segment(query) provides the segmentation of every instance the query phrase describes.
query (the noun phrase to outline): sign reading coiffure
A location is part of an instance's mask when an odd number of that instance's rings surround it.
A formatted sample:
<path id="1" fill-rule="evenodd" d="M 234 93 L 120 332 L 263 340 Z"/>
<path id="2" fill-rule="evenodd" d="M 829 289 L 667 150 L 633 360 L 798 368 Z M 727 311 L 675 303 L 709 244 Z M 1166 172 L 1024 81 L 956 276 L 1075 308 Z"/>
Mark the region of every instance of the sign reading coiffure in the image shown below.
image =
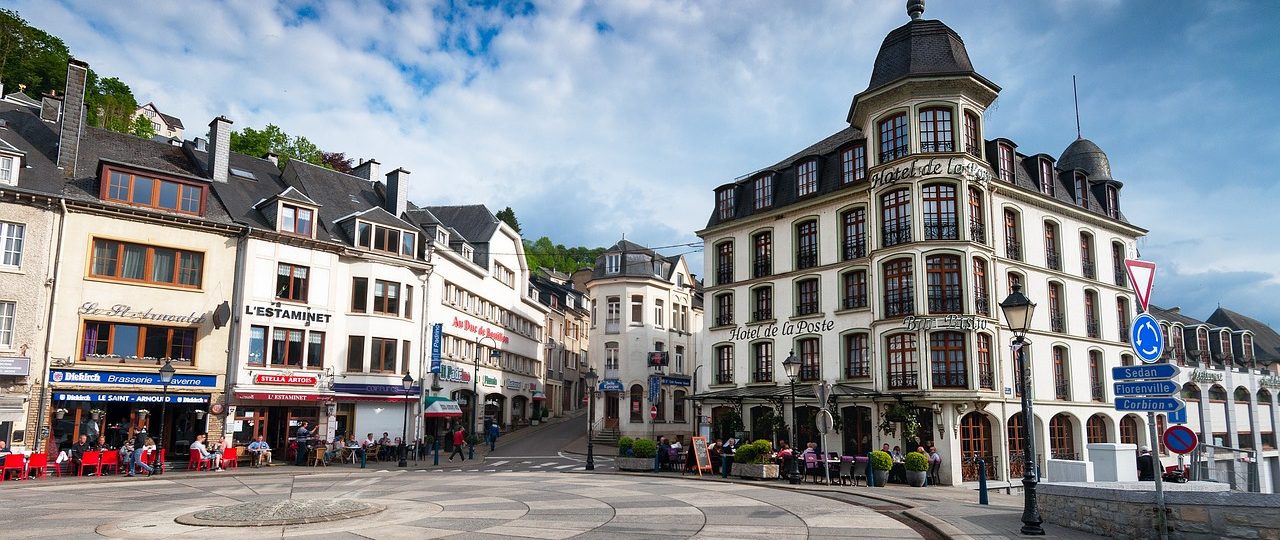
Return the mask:
<path id="1" fill-rule="evenodd" d="M 318 377 L 314 375 L 271 374 L 256 374 L 254 380 L 256 384 L 286 385 L 301 386 L 314 386 L 318 381 Z"/>
<path id="2" fill-rule="evenodd" d="M 102 307 L 96 302 L 84 302 L 77 311 L 80 315 L 105 316 L 129 319 L 177 323 L 202 324 L 207 320 L 207 315 L 194 312 L 187 314 L 179 314 L 156 312 L 154 308 L 136 309 L 132 306 L 127 304 L 116 304 L 108 308 Z"/>
<path id="3" fill-rule="evenodd" d="M 245 305 L 245 315 L 306 322 L 313 322 L 322 324 L 326 324 L 331 320 L 331 315 L 322 313 L 313 312 L 308 309 L 299 309 L 284 307 L 279 307 L 256 305 Z"/>

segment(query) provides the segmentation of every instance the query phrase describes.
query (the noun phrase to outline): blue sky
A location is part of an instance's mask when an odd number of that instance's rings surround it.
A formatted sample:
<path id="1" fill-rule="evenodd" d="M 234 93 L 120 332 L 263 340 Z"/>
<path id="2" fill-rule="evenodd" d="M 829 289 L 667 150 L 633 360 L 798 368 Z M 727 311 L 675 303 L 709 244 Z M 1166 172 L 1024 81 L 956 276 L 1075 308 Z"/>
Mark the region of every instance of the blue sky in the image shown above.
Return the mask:
<path id="1" fill-rule="evenodd" d="M 903 1 L 523 2 L 60 2 L 20 1 L 3 3 L 62 39 L 98 72 L 130 82 L 137 97 L 183 119 L 193 137 L 216 115 L 225 114 L 239 127 L 275 124 L 333 150 L 413 171 L 411 197 L 420 204 L 486 203 L 495 210 L 512 205 L 530 237 L 546 235 L 565 245 L 607 245 L 622 237 L 653 246 L 689 243 L 710 214 L 713 187 L 778 160 L 841 128 L 851 96 L 865 88 L 883 35 L 907 21 Z M 1160 264 L 1153 301 L 1204 319 L 1219 303 L 1280 326 L 1280 241 L 1274 240 L 1270 206 L 1280 200 L 1280 107 L 1275 106 L 1280 67 L 1280 2 L 1079 0 L 1048 2 L 929 0 L 925 17 L 943 20 L 964 38 L 975 69 L 1004 88 L 986 120 L 988 135 L 1012 138 L 1023 152 L 1057 155 L 1075 138 L 1070 75 L 1079 76 L 1082 132 L 1109 153 L 1115 176 L 1125 183 L 1121 207 L 1130 220 L 1152 232 L 1138 244 L 1143 256 Z"/>

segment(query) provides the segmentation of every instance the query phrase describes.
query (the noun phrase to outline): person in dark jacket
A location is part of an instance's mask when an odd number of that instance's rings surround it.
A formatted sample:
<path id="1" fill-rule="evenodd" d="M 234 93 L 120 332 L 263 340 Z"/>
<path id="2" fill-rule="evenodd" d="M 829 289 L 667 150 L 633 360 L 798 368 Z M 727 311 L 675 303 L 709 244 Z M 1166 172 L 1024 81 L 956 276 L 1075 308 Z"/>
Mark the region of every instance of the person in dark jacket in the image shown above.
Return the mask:
<path id="1" fill-rule="evenodd" d="M 70 453 L 73 469 L 73 471 L 79 471 L 84 454 L 92 450 L 92 444 L 90 443 L 87 435 L 81 434 L 78 441 L 71 446 Z M 91 475 L 94 473 L 88 473 Z"/>
<path id="2" fill-rule="evenodd" d="M 1155 481 L 1155 461 L 1148 446 L 1142 446 L 1140 449 L 1140 454 L 1137 459 L 1138 477 L 1139 481 Z"/>

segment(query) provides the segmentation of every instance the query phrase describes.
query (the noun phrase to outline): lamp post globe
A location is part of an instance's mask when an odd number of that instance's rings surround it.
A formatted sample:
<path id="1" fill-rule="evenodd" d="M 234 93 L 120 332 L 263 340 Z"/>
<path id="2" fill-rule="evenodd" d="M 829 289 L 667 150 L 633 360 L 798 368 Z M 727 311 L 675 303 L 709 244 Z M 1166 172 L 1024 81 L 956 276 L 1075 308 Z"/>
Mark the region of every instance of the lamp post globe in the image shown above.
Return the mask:
<path id="1" fill-rule="evenodd" d="M 167 393 L 167 387 L 172 381 L 176 371 L 172 365 L 170 360 L 165 360 L 165 362 L 158 372 L 160 382 L 162 383 L 162 405 L 157 428 L 155 431 L 157 446 L 154 468 L 154 474 L 158 475 L 163 473 L 163 464 L 161 458 L 164 446 L 164 434 L 163 432 L 168 400 Z"/>
<path id="2" fill-rule="evenodd" d="M 790 462 L 787 473 L 789 482 L 793 484 L 800 484 L 801 474 L 799 468 L 799 462 L 794 451 L 798 447 L 797 432 L 795 383 L 801 363 L 791 350 L 782 365 L 789 381 L 791 401 L 792 419 L 790 432 L 792 453 L 789 458 Z"/>
<path id="3" fill-rule="evenodd" d="M 596 382 L 598 379 L 598 375 L 592 366 L 587 373 L 583 376 L 588 389 L 590 399 L 588 405 L 588 428 L 587 451 L 585 470 L 594 470 L 595 466 L 594 462 L 593 445 L 594 405 L 594 399 L 596 388 Z"/>
<path id="4" fill-rule="evenodd" d="M 1023 524 L 1021 532 L 1027 535 L 1044 535 L 1036 494 L 1036 456 L 1034 434 L 1034 419 L 1030 380 L 1031 372 L 1027 364 L 1025 348 L 1028 344 L 1026 334 L 1030 328 L 1036 304 L 1023 294 L 1020 285 L 1014 285 L 1011 294 L 999 304 L 1010 330 L 1014 335 L 1013 343 L 1019 372 L 1022 412 L 1024 463 L 1023 483 L 1024 487 L 1024 508 L 1021 520 Z"/>
<path id="5" fill-rule="evenodd" d="M 405 395 L 404 404 L 404 423 L 402 427 L 402 433 L 401 442 L 399 448 L 399 456 L 398 467 L 407 467 L 406 449 L 407 447 L 407 423 L 409 408 L 409 402 L 408 395 L 413 386 L 414 380 L 410 374 L 406 373 L 401 381 L 403 390 Z"/>

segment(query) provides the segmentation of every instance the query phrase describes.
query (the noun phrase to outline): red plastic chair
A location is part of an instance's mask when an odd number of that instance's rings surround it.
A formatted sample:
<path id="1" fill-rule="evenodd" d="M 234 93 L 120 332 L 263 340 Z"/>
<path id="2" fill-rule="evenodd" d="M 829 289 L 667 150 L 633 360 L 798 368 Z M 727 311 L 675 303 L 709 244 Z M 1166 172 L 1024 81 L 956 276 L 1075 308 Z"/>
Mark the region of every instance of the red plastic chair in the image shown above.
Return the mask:
<path id="1" fill-rule="evenodd" d="M 101 457 L 101 451 L 88 451 L 83 454 L 78 473 L 79 476 L 84 476 L 85 470 L 86 468 L 90 468 L 95 473 L 99 472 L 99 464 Z"/>
<path id="2" fill-rule="evenodd" d="M 7 480 L 11 471 L 18 471 L 17 479 L 22 480 L 26 473 L 26 463 L 23 454 L 10 454 L 4 457 L 2 470 L 0 470 L 0 481 Z"/>
<path id="3" fill-rule="evenodd" d="M 45 454 L 46 470 L 46 475 L 48 470 L 52 470 L 56 476 L 62 476 L 62 464 L 56 462 L 57 454 L 53 455 Z"/>
<path id="4" fill-rule="evenodd" d="M 187 470 L 193 470 L 198 471 L 202 469 L 207 470 L 211 470 L 212 464 L 212 458 L 201 458 L 201 454 L 194 452 L 190 452 Z"/>
<path id="5" fill-rule="evenodd" d="M 30 479 L 37 476 L 44 477 L 48 466 L 48 454 L 40 453 L 31 455 L 26 465 L 26 477 Z"/>
<path id="6" fill-rule="evenodd" d="M 120 474 L 120 455 L 118 451 L 108 450 L 103 452 L 102 450 L 99 465 L 98 472 L 100 476 L 106 474 L 106 468 L 115 468 L 115 473 Z"/>
<path id="7" fill-rule="evenodd" d="M 227 469 L 238 468 L 237 455 L 236 447 L 228 447 L 223 450 L 222 454 L 221 465 L 223 469 Z"/>

